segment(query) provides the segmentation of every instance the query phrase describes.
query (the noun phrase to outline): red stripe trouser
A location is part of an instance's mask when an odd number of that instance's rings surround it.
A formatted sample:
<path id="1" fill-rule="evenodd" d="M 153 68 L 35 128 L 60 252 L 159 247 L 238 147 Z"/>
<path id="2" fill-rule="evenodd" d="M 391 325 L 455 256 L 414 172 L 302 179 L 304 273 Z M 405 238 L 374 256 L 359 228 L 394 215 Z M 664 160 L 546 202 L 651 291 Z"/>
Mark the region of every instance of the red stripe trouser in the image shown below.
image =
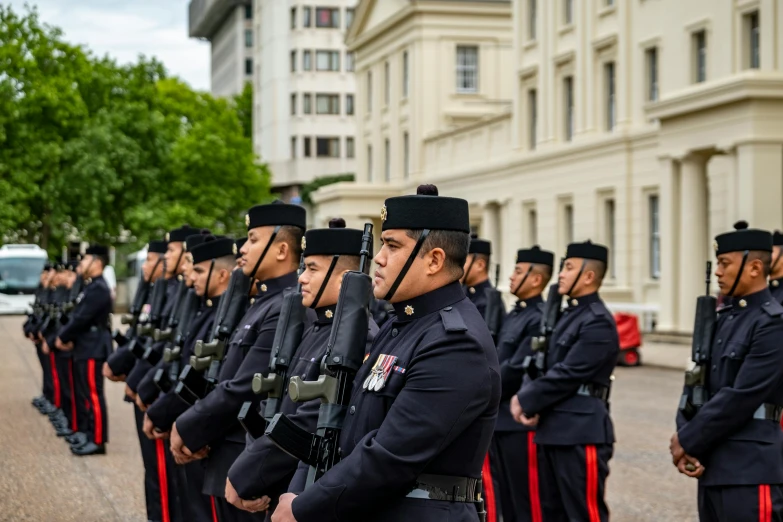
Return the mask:
<path id="1" fill-rule="evenodd" d="M 108 442 L 108 414 L 104 394 L 102 368 L 104 360 L 100 359 L 86 359 L 84 360 L 74 360 L 73 364 L 76 396 L 76 401 L 79 430 L 85 433 L 90 441 L 100 445 Z"/>

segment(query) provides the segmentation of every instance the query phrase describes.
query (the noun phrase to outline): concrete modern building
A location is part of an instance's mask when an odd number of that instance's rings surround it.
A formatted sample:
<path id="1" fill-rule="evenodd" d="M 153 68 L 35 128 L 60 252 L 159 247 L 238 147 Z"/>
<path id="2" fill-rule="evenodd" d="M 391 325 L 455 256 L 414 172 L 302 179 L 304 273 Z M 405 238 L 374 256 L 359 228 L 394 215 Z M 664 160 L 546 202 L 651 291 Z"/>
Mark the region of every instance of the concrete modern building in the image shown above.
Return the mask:
<path id="1" fill-rule="evenodd" d="M 347 51 L 344 42 L 345 32 L 353 20 L 356 0 L 255 0 L 256 33 L 259 41 L 254 90 L 256 115 L 254 125 L 255 149 L 271 169 L 274 188 L 282 193 L 284 199 L 296 201 L 301 185 L 321 177 L 355 172 L 355 112 L 354 58 Z"/>
<path id="2" fill-rule="evenodd" d="M 362 0 L 346 43 L 356 53 L 358 182 L 322 187 L 314 196 L 317 225 L 338 214 L 354 225 L 378 217 L 385 196 L 412 192 L 421 182 L 436 183 L 442 194 L 468 199 L 477 231 L 495 242 L 495 259 L 510 274 L 517 248 L 537 243 L 562 255 L 568 241 L 590 239 L 611 247 L 610 267 L 602 294 L 613 309 L 639 312 L 661 332 L 687 333 L 692 329 L 694 298 L 704 290 L 704 262 L 712 257 L 713 236 L 744 218 L 754 227 L 783 228 L 783 8 L 777 0 L 514 0 L 510 1 Z"/>
<path id="3" fill-rule="evenodd" d="M 203 38 L 211 42 L 211 92 L 216 96 L 231 96 L 241 92 L 246 82 L 252 81 L 254 68 L 254 41 L 252 0 L 191 0 L 189 7 L 189 37 Z"/>

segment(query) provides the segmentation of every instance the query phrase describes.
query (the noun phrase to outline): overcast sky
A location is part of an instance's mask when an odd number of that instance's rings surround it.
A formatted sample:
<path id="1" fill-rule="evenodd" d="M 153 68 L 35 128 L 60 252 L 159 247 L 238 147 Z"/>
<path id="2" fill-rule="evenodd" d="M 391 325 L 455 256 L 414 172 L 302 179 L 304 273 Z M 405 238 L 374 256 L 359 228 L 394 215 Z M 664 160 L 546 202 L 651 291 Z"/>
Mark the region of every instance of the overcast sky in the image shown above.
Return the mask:
<path id="1" fill-rule="evenodd" d="M 107 54 L 121 63 L 135 61 L 139 54 L 156 57 L 164 63 L 170 74 L 178 76 L 197 89 L 210 90 L 210 74 L 209 44 L 188 37 L 187 18 L 188 0 L 0 0 L 2 4 L 10 5 L 20 12 L 26 2 L 37 6 L 42 20 L 48 24 L 58 26 L 64 31 L 66 40 L 75 43 L 83 44 L 99 56 Z"/>

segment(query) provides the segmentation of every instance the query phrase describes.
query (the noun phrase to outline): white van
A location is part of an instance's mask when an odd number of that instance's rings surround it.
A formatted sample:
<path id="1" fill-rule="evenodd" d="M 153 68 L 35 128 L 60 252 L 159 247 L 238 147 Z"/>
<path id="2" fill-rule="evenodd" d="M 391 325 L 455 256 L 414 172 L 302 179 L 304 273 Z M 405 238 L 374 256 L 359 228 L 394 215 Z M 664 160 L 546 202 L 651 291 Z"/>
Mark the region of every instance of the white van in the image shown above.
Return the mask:
<path id="1" fill-rule="evenodd" d="M 30 311 L 34 298 L 34 294 L 40 282 L 40 275 L 48 259 L 48 253 L 37 245 L 27 244 L 9 244 L 0 247 L 0 315 L 19 314 L 24 314 Z"/>

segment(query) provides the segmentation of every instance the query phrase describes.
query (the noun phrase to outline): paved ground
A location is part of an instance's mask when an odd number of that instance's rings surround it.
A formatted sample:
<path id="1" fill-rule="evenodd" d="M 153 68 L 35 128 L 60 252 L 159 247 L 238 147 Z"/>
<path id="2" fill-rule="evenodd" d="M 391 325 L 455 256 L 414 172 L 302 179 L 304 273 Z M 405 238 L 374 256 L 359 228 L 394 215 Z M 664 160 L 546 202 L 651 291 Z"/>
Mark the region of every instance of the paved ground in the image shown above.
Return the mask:
<path id="1" fill-rule="evenodd" d="M 0 318 L 0 468 L 0 521 L 102 521 L 144 521 L 144 515 L 141 462 L 130 405 L 122 401 L 121 385 L 107 382 L 107 401 L 111 438 L 108 455 L 85 458 L 72 457 L 65 443 L 55 437 L 47 419 L 30 406 L 30 400 L 40 389 L 40 368 L 32 345 L 21 336 L 21 318 Z M 673 429 L 673 413 L 681 391 L 682 374 L 677 371 L 650 367 L 617 370 L 612 403 L 618 439 L 607 488 L 612 519 L 617 522 L 695 522 L 695 482 L 679 475 L 670 463 L 668 456 L 668 441 Z M 665 358 L 658 346 L 654 357 Z M 687 347 L 681 363 L 669 365 L 681 367 L 687 354 Z M 679 359 L 682 349 L 673 349 Z"/>

